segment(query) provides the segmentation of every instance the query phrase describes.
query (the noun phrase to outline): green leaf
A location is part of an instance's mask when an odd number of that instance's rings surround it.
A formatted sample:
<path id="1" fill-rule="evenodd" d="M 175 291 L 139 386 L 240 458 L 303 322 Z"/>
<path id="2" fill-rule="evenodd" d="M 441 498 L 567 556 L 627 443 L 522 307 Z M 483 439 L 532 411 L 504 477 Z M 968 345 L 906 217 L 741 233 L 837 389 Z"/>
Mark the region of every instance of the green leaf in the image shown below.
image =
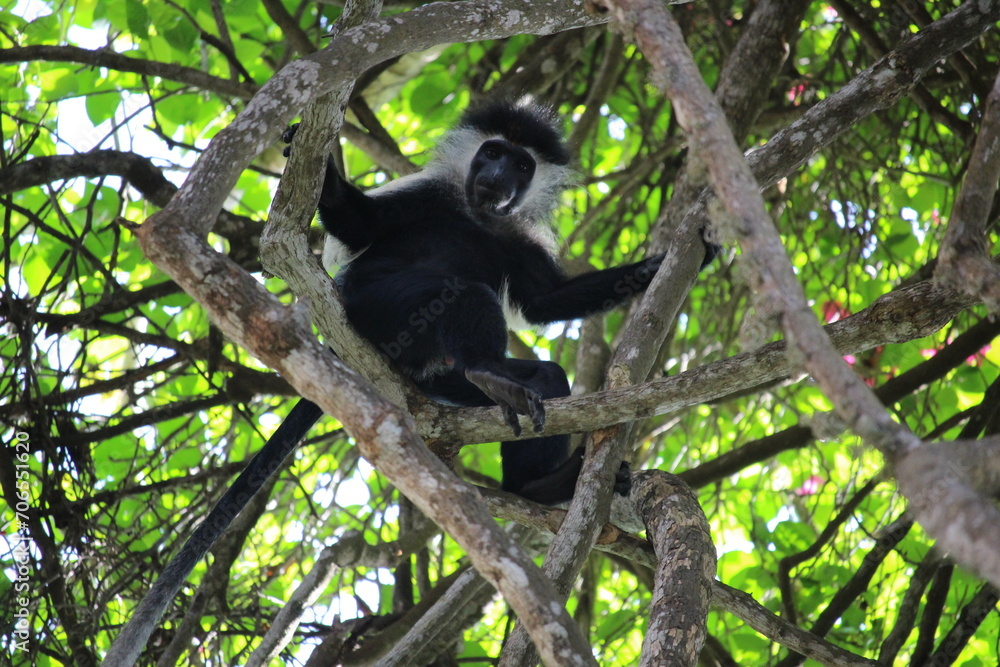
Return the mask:
<path id="1" fill-rule="evenodd" d="M 48 15 L 37 18 L 26 25 L 23 30 L 25 38 L 31 43 L 44 43 L 58 41 L 61 35 L 60 18 L 56 12 Z"/>
<path id="2" fill-rule="evenodd" d="M 786 554 L 796 553 L 805 549 L 815 540 L 815 532 L 804 523 L 793 521 L 781 521 L 774 529 L 772 536 L 779 553 Z"/>
<path id="3" fill-rule="evenodd" d="M 39 82 L 45 93 L 46 99 L 53 101 L 73 96 L 79 89 L 80 80 L 74 71 L 66 65 L 48 68 L 39 75 Z"/>
<path id="4" fill-rule="evenodd" d="M 192 50 L 198 41 L 199 35 L 193 26 L 188 22 L 177 18 L 172 25 L 163 31 L 163 35 L 167 42 L 176 50 L 182 52 L 187 52 Z"/>
<path id="5" fill-rule="evenodd" d="M 180 450 L 171 455 L 168 464 L 170 468 L 182 471 L 186 471 L 197 468 L 203 461 L 203 453 L 197 448 L 193 447 L 189 447 Z"/>
<path id="6" fill-rule="evenodd" d="M 618 611 L 604 616 L 597 625 L 596 630 L 596 638 L 600 640 L 605 640 L 614 635 L 620 632 L 622 628 L 631 624 L 631 620 L 634 615 L 633 611 Z"/>
<path id="7" fill-rule="evenodd" d="M 27 23 L 24 18 L 11 12 L 6 9 L 0 9 L 0 24 L 7 25 L 12 31 L 22 32 Z"/>
<path id="8" fill-rule="evenodd" d="M 419 84 L 413 92 L 410 101 L 410 105 L 413 112 L 418 115 L 423 116 L 429 114 L 432 110 L 441 106 L 443 100 L 450 92 L 443 84 L 442 80 L 436 77 L 428 77 Z"/>
<path id="9" fill-rule="evenodd" d="M 118 94 L 109 92 L 102 94 L 92 94 L 87 96 L 85 102 L 86 109 L 90 120 L 95 127 L 106 121 L 112 119 L 121 102 L 121 99 Z"/>
<path id="10" fill-rule="evenodd" d="M 131 32 L 140 37 L 145 38 L 149 37 L 149 31 L 150 21 L 148 12 L 143 3 L 138 0 L 125 0 L 125 10 L 128 27 Z"/>

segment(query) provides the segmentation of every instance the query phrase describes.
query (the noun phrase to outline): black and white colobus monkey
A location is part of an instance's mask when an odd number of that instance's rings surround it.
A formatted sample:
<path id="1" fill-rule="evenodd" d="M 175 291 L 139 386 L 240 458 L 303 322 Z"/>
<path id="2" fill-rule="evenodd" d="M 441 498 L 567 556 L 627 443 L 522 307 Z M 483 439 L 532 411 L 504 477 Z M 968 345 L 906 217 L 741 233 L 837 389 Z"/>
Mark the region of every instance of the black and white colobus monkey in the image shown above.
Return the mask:
<path id="1" fill-rule="evenodd" d="M 323 258 L 329 266 L 337 255 L 347 258 L 336 278 L 343 292 L 347 317 L 359 333 L 377 346 L 430 397 L 461 406 L 499 405 L 515 436 L 521 436 L 518 414 L 528 416 L 536 433 L 542 433 L 545 417 L 543 400 L 571 394 L 567 375 L 557 363 L 507 358 L 507 330 L 576 319 L 617 306 L 648 287 L 663 256 L 620 267 L 567 277 L 553 254 L 548 222 L 563 190 L 570 184 L 570 154 L 564 142 L 560 118 L 549 109 L 526 101 L 498 100 L 471 108 L 441 142 L 434 158 L 423 171 L 365 193 L 344 180 L 330 160 L 317 210 L 329 237 Z M 501 443 L 502 489 L 549 505 L 571 499 L 582 462 L 581 452 L 571 452 L 569 435 L 554 435 Z M 630 483 L 624 464 L 616 488 L 625 496 Z M 715 250 L 706 244 L 707 256 Z"/>
<path id="2" fill-rule="evenodd" d="M 563 138 L 560 118 L 548 108 L 525 101 L 498 100 L 470 108 L 442 141 L 433 160 L 422 171 L 364 193 L 343 179 L 330 159 L 317 211 L 329 236 L 323 257 L 327 266 L 342 264 L 336 278 L 342 289 L 347 317 L 356 330 L 381 350 L 430 397 L 461 406 L 499 405 L 515 436 L 522 434 L 517 415 L 528 416 L 536 433 L 542 433 L 545 417 L 543 400 L 570 395 L 568 378 L 558 363 L 507 358 L 507 330 L 576 319 L 617 306 L 644 290 L 652 279 L 663 256 L 624 266 L 567 278 L 554 255 L 548 221 L 570 179 L 570 155 Z M 555 435 L 502 443 L 502 489 L 549 505 L 571 499 L 582 461 L 580 453 L 571 453 L 569 435 Z M 628 493 L 627 467 L 619 474 L 618 491 Z M 705 264 L 715 255 L 715 248 L 706 244 Z M 291 143 L 295 128 L 285 135 Z"/>
<path id="3" fill-rule="evenodd" d="M 343 179 L 330 160 L 319 204 L 319 218 L 330 235 L 323 257 L 328 264 L 346 249 L 346 258 L 338 275 L 349 322 L 433 399 L 464 406 L 499 405 L 516 437 L 522 432 L 517 415 L 527 415 L 536 433 L 542 433 L 545 419 L 543 400 L 571 394 L 566 373 L 557 363 L 506 358 L 507 328 L 571 320 L 613 308 L 646 289 L 663 256 L 624 266 L 567 278 L 553 254 L 548 220 L 570 180 L 570 157 L 555 113 L 533 103 L 502 100 L 471 108 L 442 141 L 433 160 L 420 172 L 364 193 Z M 132 666 L 164 610 L 195 565 L 251 497 L 323 413 L 314 403 L 302 399 L 160 576 L 113 645 L 104 663 L 113 667 Z M 503 489 L 542 503 L 556 503 L 571 499 L 582 461 L 581 452 L 571 452 L 569 435 L 552 435 L 502 443 Z M 624 463 L 615 488 L 624 495 L 631 483 Z M 706 243 L 705 266 L 717 249 Z"/>

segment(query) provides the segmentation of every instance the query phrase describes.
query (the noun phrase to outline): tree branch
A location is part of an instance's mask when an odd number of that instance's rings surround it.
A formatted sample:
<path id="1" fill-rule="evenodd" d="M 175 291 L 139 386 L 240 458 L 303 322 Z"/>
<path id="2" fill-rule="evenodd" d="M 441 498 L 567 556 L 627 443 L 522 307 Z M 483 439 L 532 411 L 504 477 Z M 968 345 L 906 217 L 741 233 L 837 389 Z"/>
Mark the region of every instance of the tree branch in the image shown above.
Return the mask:
<path id="1" fill-rule="evenodd" d="M 728 612 L 739 618 L 762 635 L 823 665 L 841 667 L 877 667 L 880 663 L 873 660 L 862 658 L 822 639 L 806 630 L 786 622 L 755 601 L 751 595 L 716 581 L 713 591 L 713 606 Z"/>
<path id="2" fill-rule="evenodd" d="M 794 371 L 787 358 L 787 342 L 778 340 L 753 351 L 740 354 L 669 377 L 655 379 L 645 383 L 585 395 L 546 400 L 546 434 L 593 431 L 613 425 L 676 412 L 684 408 L 721 399 L 726 396 L 786 378 Z M 824 327 L 839 355 L 854 354 L 882 345 L 903 342 L 931 335 L 974 302 L 930 281 L 926 281 L 883 295 L 863 311 Z M 472 442 L 488 442 L 513 439 L 497 408 L 458 408 L 430 403 L 416 413 L 424 437 L 432 440 L 437 451 L 445 452 L 451 447 Z"/>
<path id="3" fill-rule="evenodd" d="M 31 45 L 29 46 L 0 49 L 0 63 L 41 61 L 78 63 L 148 76 L 155 76 L 226 96 L 247 100 L 253 96 L 258 88 L 254 85 L 213 76 L 193 68 L 131 57 L 105 49 L 89 50 L 74 46 L 52 45 Z"/>
<path id="4" fill-rule="evenodd" d="M 641 665 L 696 665 L 707 634 L 706 624 L 716 573 L 716 550 L 712 542 L 708 522 L 695 494 L 684 482 L 674 475 L 659 471 L 646 471 L 635 475 L 631 497 L 639 509 L 657 557 L 654 588 L 648 626 L 643 642 Z"/>
<path id="5" fill-rule="evenodd" d="M 978 137 L 974 146 L 963 185 L 953 208 L 950 221 L 939 254 L 935 277 L 943 283 L 984 301 L 993 313 L 1000 313 L 1000 268 L 990 259 L 987 242 L 986 228 L 1000 177 L 1000 75 L 999 73 L 987 101 Z"/>

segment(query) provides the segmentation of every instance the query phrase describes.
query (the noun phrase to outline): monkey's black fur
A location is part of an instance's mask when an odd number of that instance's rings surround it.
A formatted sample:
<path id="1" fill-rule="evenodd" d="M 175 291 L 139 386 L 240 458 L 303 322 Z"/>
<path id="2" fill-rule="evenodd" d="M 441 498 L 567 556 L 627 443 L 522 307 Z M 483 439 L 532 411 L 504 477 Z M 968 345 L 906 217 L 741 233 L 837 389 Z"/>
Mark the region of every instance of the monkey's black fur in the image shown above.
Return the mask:
<path id="1" fill-rule="evenodd" d="M 433 398 L 461 406 L 499 405 L 516 437 L 521 433 L 518 415 L 526 415 L 539 435 L 546 421 L 543 400 L 571 394 L 566 374 L 557 363 L 506 358 L 507 328 L 522 320 L 535 325 L 570 320 L 615 307 L 647 288 L 663 256 L 568 278 L 551 252 L 546 224 L 568 182 L 570 157 L 555 114 L 538 105 L 501 101 L 472 108 L 443 140 L 436 156 L 423 171 L 365 193 L 344 180 L 329 160 L 318 208 L 320 219 L 330 236 L 324 258 L 347 254 L 338 276 L 349 322 Z M 132 666 L 161 615 L 195 565 L 241 509 L 323 413 L 313 402 L 302 399 L 164 571 L 113 645 L 104 664 L 116 667 Z M 541 436 L 502 444 L 503 489 L 540 502 L 555 503 L 571 499 L 582 461 L 582 452 L 571 452 L 569 435 Z M 622 465 L 615 488 L 624 495 L 631 485 L 626 464 Z M 707 244 L 704 267 L 714 256 L 716 248 Z M 290 143 L 295 129 L 285 134 Z"/>
<path id="2" fill-rule="evenodd" d="M 381 349 L 429 396 L 462 406 L 500 405 L 516 436 L 520 434 L 517 414 L 527 415 L 538 433 L 545 423 L 542 399 L 567 396 L 570 392 L 566 375 L 556 363 L 506 359 L 508 324 L 504 314 L 517 313 L 530 324 L 543 324 L 579 318 L 614 307 L 643 290 L 652 279 L 660 258 L 568 278 L 541 237 L 556 195 L 566 184 L 569 155 L 553 118 L 537 106 L 503 103 L 472 109 L 457 126 L 461 141 L 475 140 L 471 150 L 450 139 L 426 172 L 365 194 L 346 182 L 330 164 L 318 208 L 321 222 L 352 258 L 338 275 L 349 321 L 362 335 Z M 503 489 L 540 502 L 553 503 L 571 499 L 581 458 L 571 455 L 568 434 L 502 443 Z M 541 206 L 533 199 L 532 189 L 540 183 L 547 198 Z"/>

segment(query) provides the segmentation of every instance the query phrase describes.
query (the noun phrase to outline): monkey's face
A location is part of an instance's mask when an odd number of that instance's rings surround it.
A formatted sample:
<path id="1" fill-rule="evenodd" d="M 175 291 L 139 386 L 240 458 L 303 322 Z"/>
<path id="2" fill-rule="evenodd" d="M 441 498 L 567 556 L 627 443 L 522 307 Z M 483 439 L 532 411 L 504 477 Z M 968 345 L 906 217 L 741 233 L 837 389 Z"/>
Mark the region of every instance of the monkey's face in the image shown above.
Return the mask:
<path id="1" fill-rule="evenodd" d="M 472 209 L 496 216 L 507 216 L 514 212 L 523 200 L 531 186 L 537 163 L 528 151 L 503 139 L 491 139 L 483 142 L 470 164 L 465 186 L 467 200 Z"/>

